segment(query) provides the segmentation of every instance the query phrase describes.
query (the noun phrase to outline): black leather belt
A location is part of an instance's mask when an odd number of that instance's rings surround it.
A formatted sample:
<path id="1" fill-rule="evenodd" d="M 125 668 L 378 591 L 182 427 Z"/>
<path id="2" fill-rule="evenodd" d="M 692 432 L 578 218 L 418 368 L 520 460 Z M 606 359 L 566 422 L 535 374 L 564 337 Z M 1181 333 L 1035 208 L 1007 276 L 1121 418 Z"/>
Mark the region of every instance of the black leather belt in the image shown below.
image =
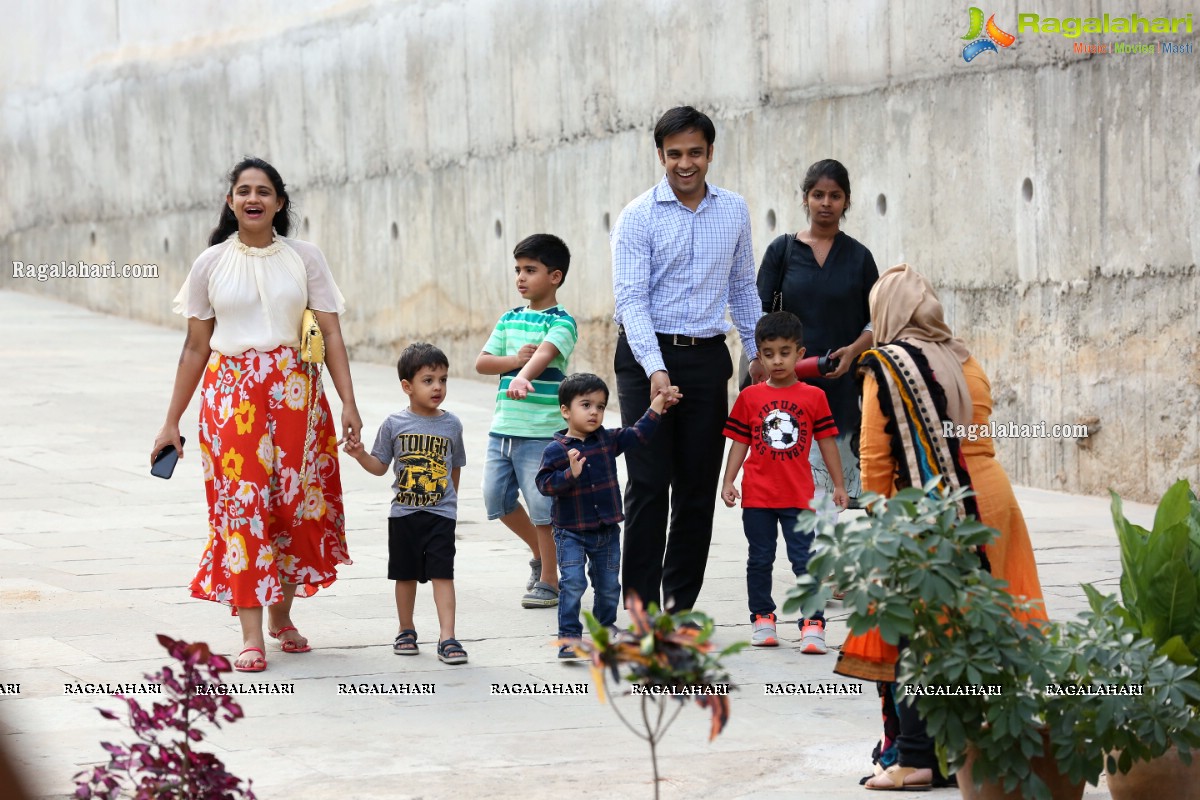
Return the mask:
<path id="1" fill-rule="evenodd" d="M 659 344 L 664 346 L 685 347 L 699 346 L 724 342 L 726 338 L 725 334 L 708 337 L 698 337 L 681 334 L 656 333 Z M 618 325 L 618 335 L 624 337 L 627 333 L 622 325 Z"/>

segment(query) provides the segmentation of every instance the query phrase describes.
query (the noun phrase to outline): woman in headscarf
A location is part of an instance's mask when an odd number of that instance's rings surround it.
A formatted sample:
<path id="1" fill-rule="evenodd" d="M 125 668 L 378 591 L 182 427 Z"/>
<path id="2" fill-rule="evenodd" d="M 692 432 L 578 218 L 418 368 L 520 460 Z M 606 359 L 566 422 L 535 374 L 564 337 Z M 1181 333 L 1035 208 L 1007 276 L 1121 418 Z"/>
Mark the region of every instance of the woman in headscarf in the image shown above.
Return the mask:
<path id="1" fill-rule="evenodd" d="M 990 383 L 980 364 L 945 322 L 943 308 L 929 280 L 904 263 L 884 272 L 870 293 L 871 321 L 878 346 L 865 352 L 858 364 L 863 372 L 863 401 L 860 454 L 863 491 L 888 496 L 907 486 L 920 486 L 937 475 L 950 490 L 968 484 L 975 493 L 962 511 L 976 514 L 983 523 L 999 531 L 1000 536 L 986 547 L 986 561 L 993 575 L 1008 582 L 1010 593 L 1017 599 L 1042 601 L 1042 594 L 1027 528 L 1006 473 L 998 462 L 990 439 L 984 436 L 972 441 L 945 437 L 945 424 L 987 426 L 993 408 Z M 844 675 L 880 682 L 886 732 L 876 754 L 876 764 L 885 771 L 865 781 L 868 788 L 885 789 L 941 783 L 932 742 L 914 706 L 894 702 L 894 671 L 898 653 L 875 634 L 848 638 L 835 671 Z M 1044 607 L 1030 615 L 1032 621 L 1045 620 Z"/>

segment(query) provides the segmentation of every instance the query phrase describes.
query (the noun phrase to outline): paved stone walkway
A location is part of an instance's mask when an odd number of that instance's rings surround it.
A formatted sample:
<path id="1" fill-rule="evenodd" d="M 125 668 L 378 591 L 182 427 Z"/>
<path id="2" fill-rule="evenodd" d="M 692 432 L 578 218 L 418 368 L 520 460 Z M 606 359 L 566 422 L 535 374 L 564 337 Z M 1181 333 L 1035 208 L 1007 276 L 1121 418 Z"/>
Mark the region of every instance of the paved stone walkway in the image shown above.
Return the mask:
<path id="1" fill-rule="evenodd" d="M 115 705 L 108 697 L 67 695 L 63 684 L 137 681 L 166 662 L 154 634 L 210 643 L 221 653 L 239 649 L 238 623 L 219 606 L 190 599 L 186 590 L 205 537 L 205 508 L 199 461 L 193 448 L 169 482 L 149 477 L 146 457 L 167 404 L 183 331 L 158 328 L 6 290 L 0 296 L 7 343 L 0 353 L 5 388 L 0 398 L 4 432 L 0 464 L 0 685 L 20 684 L 20 694 L 0 694 L 4 748 L 16 757 L 38 797 L 65 797 L 76 771 L 105 759 L 100 740 L 123 741 L 125 733 L 94 710 Z M 493 683 L 588 683 L 587 669 L 554 659 L 555 611 L 520 609 L 528 554 L 502 526 L 485 520 L 479 484 L 493 389 L 472 379 L 471 364 L 454 364 L 447 407 L 464 419 L 470 453 L 463 475 L 457 568 L 458 632 L 471 657 L 468 666 L 442 666 L 434 655 L 436 624 L 431 595 L 424 587 L 417 601 L 421 656 L 398 659 L 389 648 L 396 629 L 392 587 L 385 577 L 388 483 L 343 460 L 352 565 L 333 587 L 297 604 L 295 618 L 316 649 L 308 655 L 286 655 L 268 646 L 269 670 L 259 679 L 294 684 L 294 695 L 244 697 L 247 718 L 214 734 L 207 744 L 263 798 L 652 798 L 649 752 L 592 693 L 584 696 L 492 696 Z M 816 698 L 765 696 L 765 683 L 831 681 L 835 656 L 801 656 L 794 617 L 780 627 L 786 643 L 778 649 L 745 651 L 729 661 L 737 691 L 727 731 L 709 744 L 707 716 L 694 707 L 685 709 L 660 750 L 663 798 L 862 798 L 857 782 L 877 733 L 877 700 L 869 685 L 863 695 Z M 1050 613 L 1060 618 L 1082 607 L 1081 580 L 1114 587 L 1120 569 L 1106 500 L 1018 489 L 1034 540 Z M 718 505 L 712 555 L 700 605 L 719 623 L 718 643 L 747 638 L 743 568 L 745 549 L 738 512 Z M 404 399 L 391 365 L 354 364 L 353 373 L 367 436 Z M 338 694 L 344 683 L 422 683 L 436 686 L 434 695 L 388 697 Z M 839 644 L 845 632 L 836 603 L 831 609 L 830 643 Z M 1146 524 L 1153 509 L 1127 503 L 1129 516 Z M 785 593 L 787 570 L 777 569 L 776 599 Z M 195 405 L 183 418 L 194 442 Z M 1088 799 L 1109 796 L 1089 786 Z"/>

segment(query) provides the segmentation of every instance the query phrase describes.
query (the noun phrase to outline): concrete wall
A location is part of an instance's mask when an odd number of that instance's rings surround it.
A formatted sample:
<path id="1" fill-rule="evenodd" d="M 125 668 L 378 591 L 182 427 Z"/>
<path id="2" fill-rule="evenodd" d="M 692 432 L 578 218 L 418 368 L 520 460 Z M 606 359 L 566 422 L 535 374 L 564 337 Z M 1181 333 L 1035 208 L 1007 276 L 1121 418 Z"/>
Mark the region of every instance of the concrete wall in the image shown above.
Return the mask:
<path id="1" fill-rule="evenodd" d="M 1063 36 L 1026 34 L 1012 48 L 965 63 L 960 56 L 968 6 L 940 9 L 919 1 L 823 4 L 771 0 L 613 1 L 275 2 L 253 10 L 213 0 L 186 12 L 144 0 L 116 0 L 67 21 L 46 12 L 0 34 L 4 73 L 0 143 L 2 287 L 49 294 L 94 308 L 182 327 L 168 305 L 216 219 L 224 191 L 223 174 L 244 153 L 258 154 L 278 165 L 293 192 L 300 236 L 322 246 L 351 305 L 343 321 L 354 357 L 387 360 L 417 336 L 439 342 L 465 375 L 497 315 L 518 302 L 510 281 L 512 245 L 538 229 L 562 234 L 575 255 L 561 298 L 581 322 L 582 342 L 574 367 L 609 373 L 613 339 L 608 227 L 626 203 L 660 177 L 649 130 L 664 108 L 688 102 L 709 110 L 719 127 L 711 181 L 741 192 L 750 203 L 758 255 L 778 233 L 804 226 L 797 186 L 808 163 L 835 156 L 851 170 L 854 206 L 844 228 L 871 248 L 881 266 L 909 260 L 938 283 L 954 324 L 991 373 L 999 421 L 1093 422 L 1090 439 L 1000 442 L 1001 457 L 1016 482 L 1091 494 L 1109 488 L 1150 500 L 1180 475 L 1200 483 L 1200 275 L 1200 131 L 1196 55 L 1076 56 Z M 11 261 L 157 263 L 158 280 L 16 282 L 6 266 Z M 1099 2 L 1054 3 L 1060 17 L 1099 14 Z M 1001 27 L 1016 33 L 1016 3 L 991 6 Z M 1183 16 L 1188 4 L 1164 1 L 1140 14 Z M 1147 34 L 1073 41 L 1154 41 Z"/>

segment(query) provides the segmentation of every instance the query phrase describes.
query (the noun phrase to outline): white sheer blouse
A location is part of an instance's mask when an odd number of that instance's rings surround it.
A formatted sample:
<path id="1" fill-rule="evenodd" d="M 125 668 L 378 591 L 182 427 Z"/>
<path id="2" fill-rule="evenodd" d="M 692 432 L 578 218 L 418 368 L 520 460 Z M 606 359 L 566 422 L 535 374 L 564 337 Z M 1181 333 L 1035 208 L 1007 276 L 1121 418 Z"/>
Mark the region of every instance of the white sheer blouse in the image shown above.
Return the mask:
<path id="1" fill-rule="evenodd" d="M 175 313 L 204 320 L 216 318 L 210 347 L 223 355 L 236 356 L 250 349 L 269 351 L 281 346 L 298 346 L 301 322 L 305 308 L 336 313 L 344 313 L 344 299 L 319 248 L 308 242 L 278 236 L 267 248 L 246 247 L 234 232 L 225 242 L 209 247 L 196 260 L 172 306 Z"/>

